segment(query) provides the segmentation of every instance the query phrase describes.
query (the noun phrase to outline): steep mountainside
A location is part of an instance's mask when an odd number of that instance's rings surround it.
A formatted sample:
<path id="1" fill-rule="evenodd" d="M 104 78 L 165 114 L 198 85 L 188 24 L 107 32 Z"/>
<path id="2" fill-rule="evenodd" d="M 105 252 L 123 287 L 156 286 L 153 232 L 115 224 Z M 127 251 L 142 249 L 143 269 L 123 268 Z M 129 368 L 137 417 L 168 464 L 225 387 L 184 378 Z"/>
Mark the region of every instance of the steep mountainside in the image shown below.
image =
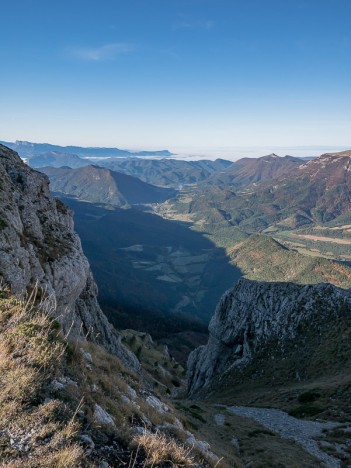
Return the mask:
<path id="1" fill-rule="evenodd" d="M 57 168 L 47 167 L 39 169 L 50 177 L 50 187 L 52 191 L 90 202 L 108 204 L 120 207 L 139 204 L 156 203 L 162 202 L 174 196 L 176 192 L 172 189 L 168 189 L 154 186 L 141 181 L 137 178 L 96 166 L 87 166 L 82 168 L 72 169 L 65 167 Z"/>
<path id="2" fill-rule="evenodd" d="M 308 285 L 299 285 L 291 283 L 265 283 L 241 279 L 238 284 L 224 295 L 218 305 L 209 327 L 210 336 L 207 345 L 197 349 L 189 356 L 188 367 L 189 389 L 190 395 L 206 394 L 210 386 L 215 389 L 224 388 L 228 384 L 234 397 L 237 387 L 248 381 L 257 387 L 266 383 L 270 388 L 291 383 L 299 383 L 323 376 L 326 380 L 343 372 L 351 366 L 351 346 L 349 340 L 351 332 L 351 293 L 328 284 Z M 338 386 L 337 379 L 330 387 Z"/>
<path id="3" fill-rule="evenodd" d="M 328 259 L 316 256 L 303 255 L 295 251 L 290 250 L 269 236 L 263 235 L 252 235 L 247 239 L 234 245 L 232 248 L 228 249 L 228 255 L 236 266 L 240 268 L 246 278 L 261 281 L 286 281 L 304 284 L 314 284 L 322 282 L 327 282 L 339 287 L 347 288 L 351 288 L 351 270 L 346 264 L 342 264 Z"/>
<path id="4" fill-rule="evenodd" d="M 209 178 L 208 183 L 215 184 L 222 186 L 236 186 L 238 187 L 270 180 L 292 172 L 301 165 L 306 162 L 299 158 L 290 156 L 280 157 L 275 154 L 271 154 L 260 158 L 243 158 L 233 163 L 223 171 L 214 174 Z"/>
<path id="5" fill-rule="evenodd" d="M 82 251 L 80 241 L 74 230 L 71 210 L 50 195 L 47 177 L 29 168 L 14 151 L 0 145 L 0 191 L 1 195 L 0 216 L 0 277 L 16 294 L 21 295 L 31 291 L 36 285 L 48 295 L 56 305 L 55 312 L 65 331 L 70 332 L 72 336 L 88 336 L 93 341 L 104 344 L 106 348 L 120 356 L 127 364 L 137 369 L 139 365 L 135 357 L 122 346 L 119 338 L 103 314 L 97 302 L 97 289 L 87 260 Z"/>
<path id="6" fill-rule="evenodd" d="M 1 466 L 37 468 L 109 467 L 132 466 L 145 468 L 149 466 L 229 467 L 211 451 L 208 443 L 197 439 L 194 433 L 188 430 L 187 422 L 162 395 L 182 386 L 180 368 L 163 347 L 158 347 L 156 355 L 150 339 L 145 359 L 157 357 L 160 361 L 159 372 L 164 372 L 159 380 L 156 372 L 153 377 L 143 368 L 133 352 L 128 351 L 101 311 L 96 299 L 96 287 L 77 235 L 73 229 L 71 211 L 50 195 L 46 176 L 31 169 L 23 163 L 18 155 L 4 146 L 0 146 L 0 411 L 0 454 Z M 234 455 L 236 467 L 244 466 Z"/>
<path id="7" fill-rule="evenodd" d="M 220 171 L 231 165 L 230 161 L 219 159 L 215 161 L 204 160 L 198 161 L 184 161 L 172 159 L 150 160 L 152 159 L 116 159 L 112 161 L 101 161 L 99 164 L 114 170 L 122 172 L 137 177 L 146 182 L 161 186 L 178 188 L 184 185 L 196 184 L 206 180 L 209 176 L 217 171 Z"/>
<path id="8" fill-rule="evenodd" d="M 270 181 L 265 182 L 233 191 L 228 187 L 210 186 L 206 183 L 206 188 L 200 188 L 195 192 L 179 199 L 177 203 L 173 204 L 172 209 L 184 214 L 196 221 L 211 222 L 211 213 L 216 212 L 222 213 L 223 223 L 232 226 L 239 226 L 244 230 L 249 232 L 260 231 L 273 226 L 281 228 L 291 228 L 318 223 L 335 223 L 349 224 L 351 217 L 350 203 L 351 199 L 351 150 L 339 153 L 326 154 L 297 167 L 293 172 Z"/>

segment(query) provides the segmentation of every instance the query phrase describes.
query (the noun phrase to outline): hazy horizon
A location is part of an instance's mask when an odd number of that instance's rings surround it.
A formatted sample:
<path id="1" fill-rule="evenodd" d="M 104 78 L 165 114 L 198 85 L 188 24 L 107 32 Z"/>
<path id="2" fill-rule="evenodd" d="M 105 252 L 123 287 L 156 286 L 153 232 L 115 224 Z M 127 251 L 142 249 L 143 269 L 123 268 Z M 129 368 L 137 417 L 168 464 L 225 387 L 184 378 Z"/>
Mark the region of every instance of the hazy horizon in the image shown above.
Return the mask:
<path id="1" fill-rule="evenodd" d="M 82 144 L 77 144 L 77 142 L 60 143 L 47 141 L 30 141 L 17 138 L 13 141 L 6 139 L 0 139 L 0 141 L 5 141 L 13 143 L 16 141 L 24 141 L 30 143 L 59 145 L 64 147 L 68 146 L 91 147 L 95 148 L 108 147 L 113 147 L 130 151 L 155 151 L 168 150 L 174 154 L 169 158 L 187 160 L 212 159 L 221 158 L 234 161 L 241 158 L 247 157 L 251 158 L 260 157 L 273 153 L 279 156 L 283 157 L 287 155 L 291 156 L 302 157 L 320 156 L 321 154 L 329 152 L 337 152 L 347 150 L 351 150 L 351 144 L 348 146 L 322 146 L 318 145 L 300 146 L 277 146 L 273 145 L 267 146 L 235 146 L 229 147 L 221 146 L 217 147 L 191 146 L 150 146 L 146 145 L 131 146 L 129 145 L 125 147 L 118 144 L 114 145 L 94 145 L 90 146 Z"/>

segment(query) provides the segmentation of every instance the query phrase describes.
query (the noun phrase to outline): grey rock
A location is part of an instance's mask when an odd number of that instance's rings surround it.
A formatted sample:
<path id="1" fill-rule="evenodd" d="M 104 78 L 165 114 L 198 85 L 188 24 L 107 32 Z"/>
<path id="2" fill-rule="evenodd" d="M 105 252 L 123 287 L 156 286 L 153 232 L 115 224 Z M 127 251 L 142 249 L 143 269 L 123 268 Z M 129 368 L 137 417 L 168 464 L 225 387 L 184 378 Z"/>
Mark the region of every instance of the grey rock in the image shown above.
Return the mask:
<path id="1" fill-rule="evenodd" d="M 118 335 L 102 312 L 97 301 L 97 288 L 92 276 L 89 264 L 83 253 L 79 237 L 74 231 L 72 211 L 52 196 L 49 191 L 49 184 L 47 176 L 28 167 L 15 152 L 0 144 L 0 277 L 12 290 L 17 296 L 24 296 L 38 287 L 40 294 L 45 297 L 48 310 L 61 324 L 64 332 L 76 338 L 87 339 L 102 345 L 109 351 L 117 355 L 129 367 L 135 370 L 140 370 L 140 365 L 136 357 L 123 346 Z"/>
<path id="2" fill-rule="evenodd" d="M 99 405 L 95 403 L 94 412 L 94 420 L 99 424 L 107 425 L 111 425 L 115 426 L 115 423 L 111 415 Z"/>
<path id="3" fill-rule="evenodd" d="M 187 438 L 185 443 L 189 446 L 193 448 L 204 456 L 206 460 L 210 462 L 211 464 L 215 464 L 219 462 L 219 458 L 210 450 L 210 445 L 205 441 L 198 440 L 192 435 L 191 435 Z"/>
<path id="4" fill-rule="evenodd" d="M 87 455 L 90 455 L 93 450 L 95 446 L 95 444 L 92 439 L 90 435 L 86 434 L 82 434 L 81 436 L 80 434 L 80 441 L 87 447 L 85 451 L 86 456 Z"/>
<path id="5" fill-rule="evenodd" d="M 82 354 L 83 359 L 88 363 L 91 364 L 93 363 L 92 357 L 90 353 L 85 351 L 81 348 L 80 350 Z"/>
<path id="6" fill-rule="evenodd" d="M 221 414 L 215 414 L 214 417 L 215 424 L 218 426 L 223 426 L 225 423 L 225 415 Z"/>
<path id="7" fill-rule="evenodd" d="M 231 444 L 235 447 L 238 452 L 239 455 L 240 453 L 240 445 L 239 440 L 235 437 L 233 436 L 231 440 Z"/>
<path id="8" fill-rule="evenodd" d="M 146 399 L 146 402 L 157 411 L 160 413 L 164 413 L 169 412 L 169 407 L 165 404 L 160 401 L 157 397 L 153 395 L 149 395 Z"/>
<path id="9" fill-rule="evenodd" d="M 127 396 L 123 394 L 121 394 L 120 397 L 122 401 L 126 404 L 130 406 L 132 405 L 132 401 Z"/>
<path id="10" fill-rule="evenodd" d="M 134 435 L 138 435 L 151 434 L 151 432 L 144 427 L 138 426 L 134 426 L 132 429 L 132 431 Z"/>
<path id="11" fill-rule="evenodd" d="M 135 400 L 137 397 L 137 393 L 131 386 L 127 384 L 127 389 L 129 396 L 132 400 Z"/>
<path id="12" fill-rule="evenodd" d="M 236 286 L 225 293 L 220 300 L 209 326 L 209 339 L 207 344 L 198 348 L 191 353 L 188 360 L 188 392 L 191 397 L 207 388 L 215 376 L 236 368 L 244 368 L 250 364 L 256 352 L 267 346 L 274 338 L 276 348 L 282 350 L 287 342 L 293 340 L 299 334 L 299 328 L 306 324 L 318 326 L 321 320 L 327 319 L 332 321 L 341 310 L 349 310 L 351 315 L 351 291 L 341 289 L 329 284 L 303 285 L 288 283 L 268 283 L 241 279 Z M 238 355 L 238 344 L 242 347 Z"/>
<path id="13" fill-rule="evenodd" d="M 104 460 L 100 462 L 99 467 L 100 468 L 109 468 L 110 465 Z"/>

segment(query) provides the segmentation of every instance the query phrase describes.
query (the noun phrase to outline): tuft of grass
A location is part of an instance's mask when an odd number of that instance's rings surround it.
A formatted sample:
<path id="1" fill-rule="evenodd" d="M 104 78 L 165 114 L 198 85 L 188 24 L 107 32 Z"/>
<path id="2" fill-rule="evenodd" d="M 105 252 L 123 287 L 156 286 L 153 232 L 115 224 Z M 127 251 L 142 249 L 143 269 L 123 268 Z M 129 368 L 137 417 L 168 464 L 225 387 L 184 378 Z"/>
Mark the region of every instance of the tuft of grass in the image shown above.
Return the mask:
<path id="1" fill-rule="evenodd" d="M 143 434 L 134 437 L 133 444 L 137 449 L 137 454 L 141 449 L 144 454 L 145 461 L 143 466 L 148 467 L 164 466 L 164 464 L 171 464 L 171 466 L 186 467 L 194 466 L 194 459 L 191 454 L 191 450 L 182 445 L 177 443 L 174 439 L 169 439 L 159 433 L 152 434 L 145 431 Z"/>

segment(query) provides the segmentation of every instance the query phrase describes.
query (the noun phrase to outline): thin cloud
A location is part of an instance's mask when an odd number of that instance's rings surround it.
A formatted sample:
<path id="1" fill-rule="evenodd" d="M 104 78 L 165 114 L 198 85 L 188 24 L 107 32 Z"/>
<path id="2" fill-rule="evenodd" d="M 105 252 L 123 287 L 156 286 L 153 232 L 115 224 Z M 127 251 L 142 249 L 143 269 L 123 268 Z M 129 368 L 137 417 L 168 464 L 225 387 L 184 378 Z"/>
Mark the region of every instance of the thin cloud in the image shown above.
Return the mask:
<path id="1" fill-rule="evenodd" d="M 70 49 L 70 55 L 81 60 L 90 61 L 95 61 L 97 62 L 102 61 L 115 60 L 120 55 L 132 52 L 134 48 L 132 44 L 124 43 L 110 43 L 112 44 L 107 44 L 97 47 L 75 47 Z"/>
<path id="2" fill-rule="evenodd" d="M 213 29 L 215 25 L 214 21 L 208 20 L 197 20 L 195 21 L 180 21 L 176 23 L 173 25 L 173 29 L 178 30 L 178 29 L 199 30 L 209 30 Z"/>

